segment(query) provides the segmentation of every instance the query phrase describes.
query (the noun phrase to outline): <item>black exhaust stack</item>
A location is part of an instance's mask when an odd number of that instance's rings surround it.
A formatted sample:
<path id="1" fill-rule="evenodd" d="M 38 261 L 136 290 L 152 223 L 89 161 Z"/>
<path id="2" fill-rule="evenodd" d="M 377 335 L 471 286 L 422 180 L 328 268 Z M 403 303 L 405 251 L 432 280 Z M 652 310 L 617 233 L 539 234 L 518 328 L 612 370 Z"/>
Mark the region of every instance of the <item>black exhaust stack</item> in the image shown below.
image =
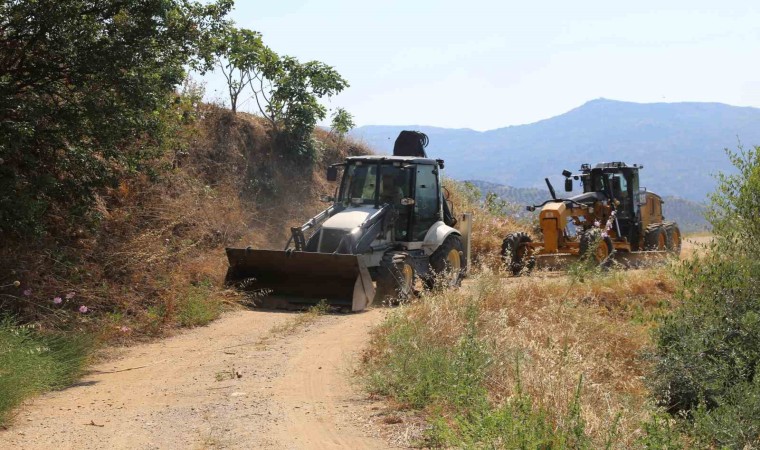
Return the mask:
<path id="1" fill-rule="evenodd" d="M 401 131 L 395 142 L 393 153 L 394 156 L 406 156 L 427 158 L 425 148 L 428 144 L 428 136 L 422 132 L 405 130 Z"/>

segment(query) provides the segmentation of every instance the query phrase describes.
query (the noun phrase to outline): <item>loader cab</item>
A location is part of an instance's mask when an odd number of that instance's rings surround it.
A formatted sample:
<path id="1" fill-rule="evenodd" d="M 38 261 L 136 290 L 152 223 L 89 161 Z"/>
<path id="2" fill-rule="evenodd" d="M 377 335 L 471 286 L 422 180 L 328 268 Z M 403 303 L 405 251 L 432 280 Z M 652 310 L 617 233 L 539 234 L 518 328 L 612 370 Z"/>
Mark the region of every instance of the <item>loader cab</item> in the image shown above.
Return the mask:
<path id="1" fill-rule="evenodd" d="M 413 157 L 397 157 L 366 156 L 349 158 L 346 163 L 342 180 L 336 202 L 346 209 L 370 207 L 378 209 L 387 203 L 393 207 L 395 218 L 393 224 L 395 241 L 417 242 L 423 241 L 427 232 L 437 221 L 442 220 L 442 199 L 441 194 L 439 162 L 433 159 Z"/>

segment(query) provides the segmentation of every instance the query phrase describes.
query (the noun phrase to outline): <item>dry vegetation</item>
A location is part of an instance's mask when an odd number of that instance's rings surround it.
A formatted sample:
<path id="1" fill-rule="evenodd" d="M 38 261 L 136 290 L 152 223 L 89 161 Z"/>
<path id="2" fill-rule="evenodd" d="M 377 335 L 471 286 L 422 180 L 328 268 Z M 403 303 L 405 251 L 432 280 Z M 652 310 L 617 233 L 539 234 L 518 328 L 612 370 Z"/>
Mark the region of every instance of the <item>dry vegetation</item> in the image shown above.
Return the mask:
<path id="1" fill-rule="evenodd" d="M 499 255 L 503 236 L 518 231 L 531 232 L 531 224 L 504 216 L 504 205 L 488 204 L 473 187 L 449 180 L 447 184 L 457 212 L 473 211 L 473 277 L 458 291 L 425 293 L 420 300 L 394 311 L 386 322 L 374 331 L 372 342 L 365 353 L 361 370 L 371 392 L 388 397 L 398 409 L 420 413 L 429 426 L 420 434 L 419 417 L 404 422 L 414 424 L 400 433 L 407 437 L 406 444 L 430 446 L 522 448 L 540 447 L 583 448 L 679 445 L 667 423 L 652 417 L 659 417 L 644 379 L 652 365 L 647 357 L 653 347 L 651 332 L 663 316 L 673 309 L 677 283 L 671 267 L 626 271 L 601 271 L 577 262 L 563 274 L 540 272 L 518 278 L 505 275 Z"/>
<path id="2" fill-rule="evenodd" d="M 486 278 L 476 286 L 477 301 L 481 304 L 482 337 L 496 349 L 499 363 L 493 365 L 489 378 L 490 391 L 499 402 L 508 398 L 518 381 L 514 363 L 516 358 L 521 361 L 520 381 L 526 392 L 559 421 L 567 408 L 582 375 L 581 409 L 587 432 L 600 443 L 615 427 L 625 445 L 631 443 L 642 423 L 648 419 L 649 409 L 646 404 L 646 389 L 643 383 L 645 368 L 642 352 L 649 344 L 649 329 L 653 315 L 661 313 L 674 289 L 672 280 L 662 271 L 642 271 L 629 273 L 621 273 L 577 283 L 567 279 L 547 279 L 539 281 L 524 278 L 501 289 Z"/>
<path id="3" fill-rule="evenodd" d="M 464 183 L 448 179 L 444 181 L 444 185 L 449 193 L 449 200 L 454 204 L 454 213 L 458 215 L 467 212 L 473 213 L 472 236 L 472 267 L 479 267 L 484 266 L 497 271 L 502 265 L 500 256 L 502 241 L 507 234 L 519 231 L 527 231 L 530 227 L 529 223 L 516 220 L 511 217 L 489 209 L 488 205 L 480 199 L 480 192 Z"/>
<path id="4" fill-rule="evenodd" d="M 218 315 L 223 303 L 234 301 L 234 294 L 222 291 L 221 286 L 227 265 L 223 247 L 239 245 L 278 249 L 284 244 L 289 226 L 299 224 L 325 206 L 318 201 L 320 194 L 333 193 L 324 178 L 324 166 L 351 154 L 368 153 L 364 147 L 321 131 L 315 132 L 318 150 L 317 162 L 295 162 L 283 150 L 275 148 L 260 118 L 199 104 L 191 114 L 196 118 L 179 127 L 173 141 L 174 149 L 152 164 L 151 174 L 131 177 L 98 196 L 99 221 L 91 228 L 82 227 L 58 233 L 56 238 L 42 237 L 38 242 L 12 242 L 0 249 L 0 270 L 13 275 L 22 285 L 2 293 L 3 309 L 10 310 L 22 320 L 38 322 L 44 329 L 79 329 L 93 331 L 106 340 L 125 341 L 141 335 L 160 333 L 175 326 L 192 326 L 206 323 Z M 86 305 L 87 313 L 79 312 Z"/>
<path id="5" fill-rule="evenodd" d="M 458 347 L 472 330 L 485 356 L 482 364 L 470 369 L 473 377 L 478 378 L 493 409 L 525 395 L 554 428 L 566 431 L 577 426 L 577 419 L 569 412 L 576 399 L 577 387 L 582 384 L 578 401 L 583 431 L 594 447 L 606 445 L 612 434 L 617 447 L 630 447 L 642 434 L 642 425 L 649 419 L 652 410 L 643 380 L 647 364 L 641 354 L 650 344 L 650 329 L 656 316 L 670 308 L 669 300 L 676 287 L 666 268 L 605 274 L 593 274 L 582 282 L 568 277 L 535 276 L 505 279 L 487 269 L 468 286 L 459 291 L 432 294 L 395 312 L 393 317 L 376 331 L 364 359 L 370 387 L 373 391 L 393 397 L 404 406 L 422 407 L 432 421 L 442 419 L 457 433 L 466 434 L 461 423 L 462 406 L 450 402 L 456 393 L 438 393 L 420 402 L 418 387 L 411 387 L 421 379 L 406 364 L 425 364 L 422 355 L 451 350 L 455 359 Z M 442 442 L 434 435 L 429 443 L 461 445 L 467 437 Z M 502 436 L 489 442 L 502 447 L 508 441 Z"/>

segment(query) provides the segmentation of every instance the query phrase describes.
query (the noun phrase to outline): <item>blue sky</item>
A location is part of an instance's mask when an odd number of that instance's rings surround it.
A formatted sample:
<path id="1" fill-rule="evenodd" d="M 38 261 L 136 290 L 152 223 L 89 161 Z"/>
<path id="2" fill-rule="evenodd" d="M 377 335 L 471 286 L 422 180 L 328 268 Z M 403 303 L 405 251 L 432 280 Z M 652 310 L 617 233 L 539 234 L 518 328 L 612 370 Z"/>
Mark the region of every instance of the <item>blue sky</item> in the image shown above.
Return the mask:
<path id="1" fill-rule="evenodd" d="M 262 32 L 265 43 L 281 55 L 291 55 L 303 60 L 319 60 L 335 67 L 352 86 L 325 104 L 329 107 L 344 107 L 354 114 L 357 125 L 426 125 L 483 130 L 538 121 L 559 114 L 599 97 L 638 102 L 710 101 L 760 108 L 760 1 L 591 1 L 448 1 L 397 1 L 365 2 L 343 0 L 246 2 L 238 0 L 232 17 L 238 26 Z M 227 99 L 221 75 L 206 76 L 208 98 Z M 249 100 L 241 109 L 248 110 L 253 106 Z"/>

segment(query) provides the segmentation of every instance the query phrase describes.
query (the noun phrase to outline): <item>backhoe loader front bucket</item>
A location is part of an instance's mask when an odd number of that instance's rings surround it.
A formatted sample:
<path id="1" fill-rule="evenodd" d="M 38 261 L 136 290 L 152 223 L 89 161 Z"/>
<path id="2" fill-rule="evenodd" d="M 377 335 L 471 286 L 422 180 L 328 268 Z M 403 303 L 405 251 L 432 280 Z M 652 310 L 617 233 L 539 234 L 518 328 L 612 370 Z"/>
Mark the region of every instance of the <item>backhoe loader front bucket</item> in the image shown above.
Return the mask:
<path id="1" fill-rule="evenodd" d="M 350 307 L 352 311 L 361 311 L 371 304 L 374 294 L 374 289 L 370 275 L 361 256 L 309 252 L 261 250 L 227 248 L 226 252 L 230 266 L 225 280 L 225 284 L 261 294 L 258 301 L 262 306 L 285 307 L 302 307 L 324 301 L 330 305 L 345 308 Z"/>

